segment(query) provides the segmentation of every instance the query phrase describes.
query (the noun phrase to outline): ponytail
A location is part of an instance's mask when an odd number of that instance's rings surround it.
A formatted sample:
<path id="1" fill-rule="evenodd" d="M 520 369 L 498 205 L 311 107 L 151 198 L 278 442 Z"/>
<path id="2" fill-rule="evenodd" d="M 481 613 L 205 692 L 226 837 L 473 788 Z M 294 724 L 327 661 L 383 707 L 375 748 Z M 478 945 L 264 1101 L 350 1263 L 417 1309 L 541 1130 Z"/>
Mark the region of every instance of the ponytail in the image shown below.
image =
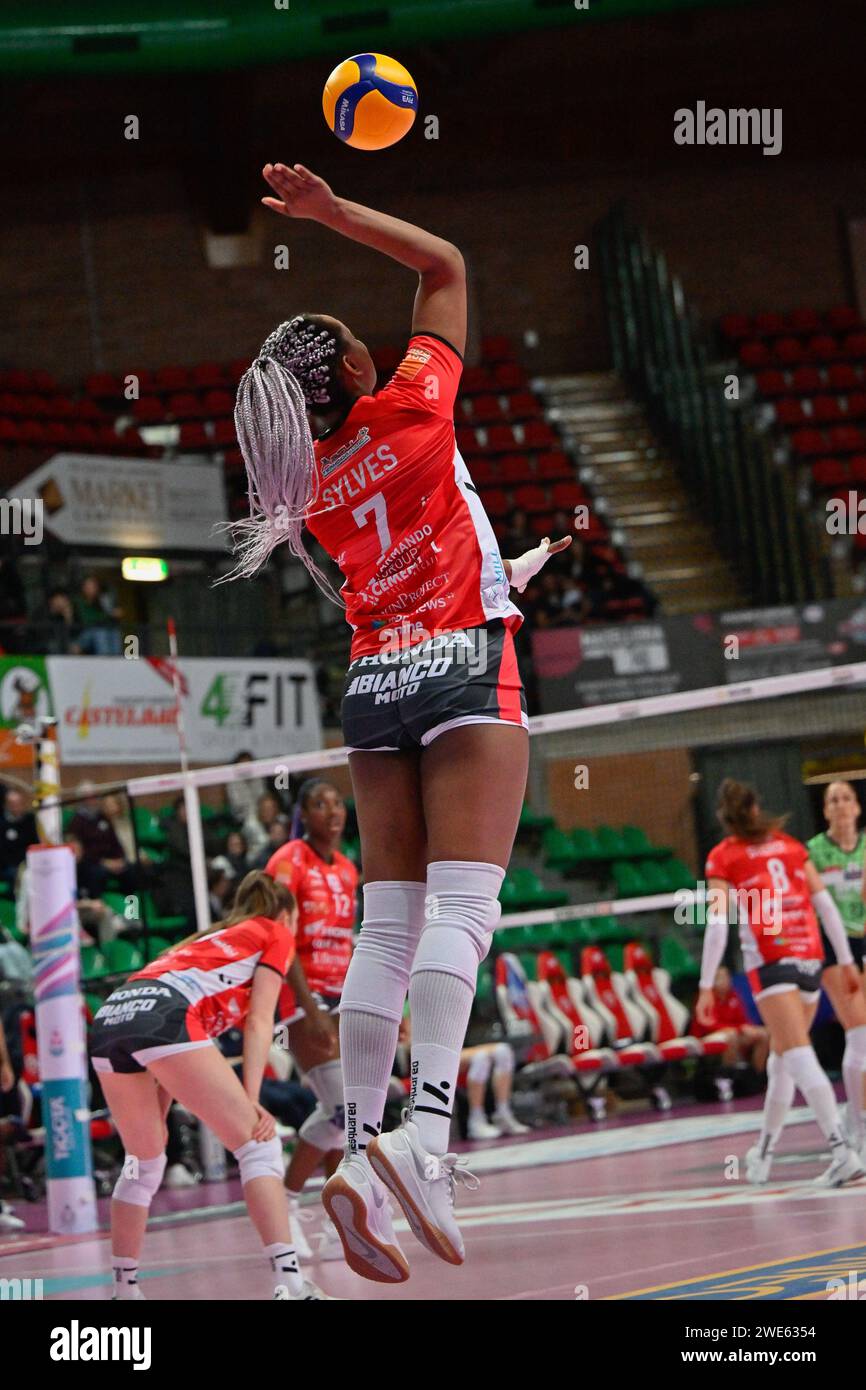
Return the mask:
<path id="1" fill-rule="evenodd" d="M 750 785 L 727 777 L 720 785 L 717 800 L 717 816 L 723 828 L 737 838 L 752 841 L 759 841 L 780 831 L 787 821 L 788 816 L 773 816 L 762 809 L 756 792 Z"/>
<path id="2" fill-rule="evenodd" d="M 194 933 L 169 947 L 162 955 L 253 917 L 263 917 L 274 921 L 284 912 L 293 913 L 297 906 L 295 895 L 282 883 L 276 881 L 262 870 L 253 870 L 245 875 L 237 890 L 232 911 L 228 916 L 200 932 Z"/>

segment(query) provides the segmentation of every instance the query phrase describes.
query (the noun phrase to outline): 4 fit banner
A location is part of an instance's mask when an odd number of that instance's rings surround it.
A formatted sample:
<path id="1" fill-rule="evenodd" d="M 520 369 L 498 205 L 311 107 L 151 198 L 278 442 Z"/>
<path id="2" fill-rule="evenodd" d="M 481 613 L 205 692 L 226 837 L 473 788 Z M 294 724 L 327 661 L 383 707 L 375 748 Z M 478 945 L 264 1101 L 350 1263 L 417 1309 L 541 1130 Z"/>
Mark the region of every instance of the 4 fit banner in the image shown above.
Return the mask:
<path id="1" fill-rule="evenodd" d="M 239 752 L 249 752 L 255 758 L 311 751 L 321 746 L 321 727 L 314 669 L 306 660 L 189 658 L 179 660 L 183 708 L 189 756 L 194 763 L 230 763 Z M 176 701 L 169 662 L 163 658 L 83 657 L 49 657 L 46 662 L 57 721 L 62 763 L 168 763 L 177 761 Z"/>

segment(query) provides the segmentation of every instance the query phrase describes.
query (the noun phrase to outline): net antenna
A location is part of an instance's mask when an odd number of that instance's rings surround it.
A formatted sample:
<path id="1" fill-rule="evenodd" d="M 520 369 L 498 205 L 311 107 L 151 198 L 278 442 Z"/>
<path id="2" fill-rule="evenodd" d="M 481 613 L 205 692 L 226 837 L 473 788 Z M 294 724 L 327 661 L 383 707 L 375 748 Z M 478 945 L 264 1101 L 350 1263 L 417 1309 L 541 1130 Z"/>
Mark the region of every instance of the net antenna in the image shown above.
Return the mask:
<path id="1" fill-rule="evenodd" d="M 176 624 L 173 618 L 168 617 L 167 625 L 172 684 L 176 703 L 176 724 L 182 785 L 187 822 L 187 830 L 194 895 L 197 931 L 202 932 L 211 925 L 207 877 L 207 867 L 198 788 L 190 775 L 183 702 L 184 684 L 178 662 L 178 648 Z"/>

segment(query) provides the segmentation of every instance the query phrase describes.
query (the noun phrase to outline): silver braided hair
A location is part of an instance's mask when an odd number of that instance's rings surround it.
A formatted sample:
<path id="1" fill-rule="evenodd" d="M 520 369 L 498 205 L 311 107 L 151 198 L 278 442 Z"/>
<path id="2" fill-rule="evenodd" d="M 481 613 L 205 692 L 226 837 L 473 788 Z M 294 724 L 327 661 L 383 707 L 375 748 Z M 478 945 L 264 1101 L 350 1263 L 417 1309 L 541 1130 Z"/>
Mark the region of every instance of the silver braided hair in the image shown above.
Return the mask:
<path id="1" fill-rule="evenodd" d="M 234 415 L 236 432 L 247 472 L 250 516 L 229 526 L 237 559 L 234 570 L 215 582 L 253 577 L 279 543 L 287 543 L 292 554 L 300 559 L 324 594 L 342 607 L 342 599 L 304 546 L 302 534 L 305 515 L 316 500 L 318 485 L 313 442 L 306 410 L 333 404 L 341 392 L 329 359 L 339 356 L 338 338 L 328 330 L 300 315 L 283 323 L 267 337 L 257 357 L 239 383 Z"/>

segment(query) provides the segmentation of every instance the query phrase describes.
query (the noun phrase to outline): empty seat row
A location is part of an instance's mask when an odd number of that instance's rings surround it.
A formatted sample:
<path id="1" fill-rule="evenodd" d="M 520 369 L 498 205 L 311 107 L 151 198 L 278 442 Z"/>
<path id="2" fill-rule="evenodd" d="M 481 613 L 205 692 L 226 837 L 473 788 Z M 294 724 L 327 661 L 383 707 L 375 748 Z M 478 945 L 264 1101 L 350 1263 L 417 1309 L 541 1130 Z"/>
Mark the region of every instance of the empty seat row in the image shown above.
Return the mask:
<path id="1" fill-rule="evenodd" d="M 456 430 L 458 447 L 462 455 L 468 459 L 478 455 L 516 452 L 520 450 L 537 451 L 549 451 L 559 445 L 558 437 L 550 425 L 542 420 L 530 420 L 523 424 L 509 425 L 505 424 L 476 429 L 466 426 L 458 425 Z"/>
<path id="2" fill-rule="evenodd" d="M 866 482 L 866 454 L 857 454 L 847 458 L 824 457 L 814 461 L 811 466 L 812 479 L 816 486 L 822 488 L 834 488 L 850 482 L 855 483 Z"/>
<path id="3" fill-rule="evenodd" d="M 755 378 L 757 389 L 762 395 L 773 398 L 791 393 L 810 396 L 826 392 L 851 392 L 866 387 L 866 372 L 858 365 L 848 362 L 839 362 L 822 368 L 812 365 L 801 366 L 787 372 L 777 368 L 770 368 L 758 371 Z"/>
<path id="4" fill-rule="evenodd" d="M 494 458 L 476 458 L 472 460 L 471 471 L 473 480 L 477 486 L 517 484 L 542 480 L 548 482 L 569 480 L 573 483 L 575 476 L 575 465 L 563 450 L 551 450 L 535 455 L 525 453 L 499 455 Z"/>
<path id="5" fill-rule="evenodd" d="M 824 430 L 811 427 L 796 430 L 789 436 L 792 449 L 798 455 L 805 457 L 832 454 L 858 453 L 866 449 L 866 429 L 853 425 L 836 425 Z"/>
<path id="6" fill-rule="evenodd" d="M 820 334 L 808 339 L 787 336 L 768 342 L 755 340 L 742 343 L 739 348 L 739 358 L 744 366 L 755 369 L 776 365 L 789 365 L 806 364 L 818 362 L 829 363 L 835 360 L 866 362 L 866 332 L 858 330 L 843 337 L 835 337 L 829 334 Z"/>
<path id="7" fill-rule="evenodd" d="M 846 395 L 818 395 L 811 399 L 805 398 L 784 397 L 776 401 L 773 407 L 776 421 L 781 427 L 792 428 L 813 423 L 830 424 L 866 419 L 866 391 L 857 391 Z"/>
<path id="8" fill-rule="evenodd" d="M 784 314 L 772 311 L 759 313 L 753 316 L 737 313 L 728 314 L 720 320 L 721 331 L 728 340 L 735 343 L 748 338 L 774 337 L 791 334 L 819 334 L 823 329 L 835 333 L 852 331 L 862 326 L 860 315 L 852 306 L 834 306 L 822 314 L 811 308 L 797 308 Z"/>

